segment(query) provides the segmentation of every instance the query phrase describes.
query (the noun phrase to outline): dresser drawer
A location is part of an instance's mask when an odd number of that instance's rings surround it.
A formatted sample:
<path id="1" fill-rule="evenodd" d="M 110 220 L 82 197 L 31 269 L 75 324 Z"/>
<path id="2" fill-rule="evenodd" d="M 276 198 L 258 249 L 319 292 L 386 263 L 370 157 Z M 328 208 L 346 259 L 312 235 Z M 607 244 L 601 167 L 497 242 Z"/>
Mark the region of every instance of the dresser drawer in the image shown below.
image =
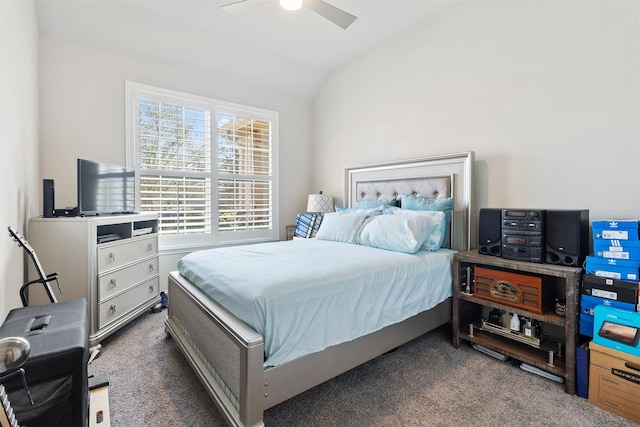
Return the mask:
<path id="1" fill-rule="evenodd" d="M 159 279 L 157 277 L 153 279 L 135 286 L 123 293 L 113 298 L 99 304 L 99 328 L 102 328 L 116 320 L 138 306 L 148 301 L 159 294 Z"/>
<path id="2" fill-rule="evenodd" d="M 158 275 L 158 261 L 157 257 L 153 257 L 139 263 L 117 270 L 112 270 L 98 278 L 99 302 L 117 293 L 122 292 L 135 285 Z"/>
<path id="3" fill-rule="evenodd" d="M 100 245 L 97 250 L 98 256 L 98 275 L 106 271 L 126 265 L 157 253 L 157 236 L 151 237 L 136 239 L 127 239 L 126 241 L 110 244 L 106 246 Z"/>

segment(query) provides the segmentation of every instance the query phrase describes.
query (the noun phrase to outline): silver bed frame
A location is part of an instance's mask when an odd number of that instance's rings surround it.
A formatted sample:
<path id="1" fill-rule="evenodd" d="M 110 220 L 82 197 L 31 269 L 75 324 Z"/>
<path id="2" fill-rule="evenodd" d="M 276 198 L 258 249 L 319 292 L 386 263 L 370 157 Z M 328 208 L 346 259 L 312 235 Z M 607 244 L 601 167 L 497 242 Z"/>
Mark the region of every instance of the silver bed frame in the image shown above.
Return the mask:
<path id="1" fill-rule="evenodd" d="M 376 332 L 272 368 L 263 369 L 263 337 L 223 307 L 208 297 L 176 272 L 170 272 L 168 288 L 170 302 L 165 325 L 166 333 L 173 337 L 228 423 L 233 426 L 262 426 L 265 410 L 407 342 L 451 320 L 451 298 L 420 314 Z M 415 194 L 427 197 L 456 197 L 455 207 L 452 220 L 451 247 L 457 250 L 466 250 L 475 246 L 475 237 L 472 183 L 474 152 L 465 152 L 424 158 L 365 165 L 345 168 L 345 201 L 350 207 L 357 200 L 387 199 L 402 193 Z"/>

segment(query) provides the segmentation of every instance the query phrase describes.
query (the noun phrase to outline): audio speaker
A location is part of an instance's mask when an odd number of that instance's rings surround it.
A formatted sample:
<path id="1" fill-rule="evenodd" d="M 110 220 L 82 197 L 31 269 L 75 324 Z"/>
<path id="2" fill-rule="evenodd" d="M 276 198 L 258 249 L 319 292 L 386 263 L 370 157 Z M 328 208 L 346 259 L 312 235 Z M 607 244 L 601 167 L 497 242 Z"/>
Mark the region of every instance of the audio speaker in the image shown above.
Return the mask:
<path id="1" fill-rule="evenodd" d="M 502 209 L 480 209 L 479 213 L 478 236 L 478 250 L 480 254 L 495 256 L 501 256 L 501 248 L 502 244 L 501 240 L 502 230 L 501 226 L 502 224 Z"/>
<path id="2" fill-rule="evenodd" d="M 43 217 L 48 218 L 52 218 L 54 215 L 55 196 L 54 193 L 54 179 L 43 179 Z"/>
<path id="3" fill-rule="evenodd" d="M 552 264 L 556 264 L 572 266 L 582 266 L 585 258 L 589 252 L 589 210 L 547 210 L 546 215 L 545 235 L 546 243 L 546 262 Z"/>

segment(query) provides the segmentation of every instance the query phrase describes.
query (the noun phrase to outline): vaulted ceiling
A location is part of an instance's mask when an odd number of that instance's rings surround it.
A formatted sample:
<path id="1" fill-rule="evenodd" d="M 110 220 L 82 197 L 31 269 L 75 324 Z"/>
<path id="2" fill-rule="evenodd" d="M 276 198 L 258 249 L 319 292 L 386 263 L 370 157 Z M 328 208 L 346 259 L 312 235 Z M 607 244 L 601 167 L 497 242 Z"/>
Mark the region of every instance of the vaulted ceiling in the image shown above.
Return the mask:
<path id="1" fill-rule="evenodd" d="M 276 0 L 249 0 L 232 7 L 220 8 L 234 0 L 36 0 L 38 23 L 41 36 L 79 44 L 112 52 L 181 67 L 190 67 L 219 76 L 228 75 L 271 90 L 289 93 L 293 96 L 312 98 L 330 73 L 367 51 L 429 21 L 446 9 L 455 6 L 460 0 L 325 0 L 331 4 L 358 17 L 345 31 L 306 7 L 296 11 L 288 11 L 281 8 Z"/>

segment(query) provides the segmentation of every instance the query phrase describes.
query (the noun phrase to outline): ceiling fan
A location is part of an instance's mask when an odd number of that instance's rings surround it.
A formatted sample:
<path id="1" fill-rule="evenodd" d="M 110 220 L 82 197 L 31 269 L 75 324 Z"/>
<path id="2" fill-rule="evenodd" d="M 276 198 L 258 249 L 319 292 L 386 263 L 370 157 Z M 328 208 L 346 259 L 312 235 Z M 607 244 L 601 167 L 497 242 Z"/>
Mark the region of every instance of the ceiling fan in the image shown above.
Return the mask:
<path id="1" fill-rule="evenodd" d="M 304 6 L 312 10 L 318 14 L 342 28 L 347 29 L 357 18 L 357 17 L 322 0 L 279 0 L 280 5 L 287 10 L 297 10 Z M 251 0 L 234 0 L 220 6 L 222 8 L 229 8 Z"/>

